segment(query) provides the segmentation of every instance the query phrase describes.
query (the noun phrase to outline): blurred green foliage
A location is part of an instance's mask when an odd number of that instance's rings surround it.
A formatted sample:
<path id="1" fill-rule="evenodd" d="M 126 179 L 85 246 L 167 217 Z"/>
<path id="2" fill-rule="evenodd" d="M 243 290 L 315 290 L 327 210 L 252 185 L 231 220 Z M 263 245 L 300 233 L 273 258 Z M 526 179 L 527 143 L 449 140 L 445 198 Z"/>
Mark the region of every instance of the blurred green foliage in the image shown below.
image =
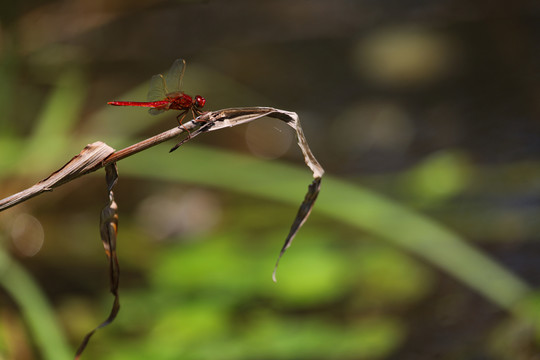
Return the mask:
<path id="1" fill-rule="evenodd" d="M 136 336 L 137 342 L 113 354 L 94 353 L 101 358 L 119 359 L 128 358 L 199 359 L 206 358 L 239 359 L 268 358 L 284 359 L 303 358 L 380 358 L 389 353 L 403 340 L 405 330 L 398 318 L 377 314 L 365 316 L 364 312 L 374 307 L 398 306 L 423 296 L 429 287 L 429 273 L 401 254 L 384 245 L 373 243 L 367 246 L 351 245 L 363 254 L 360 259 L 357 252 L 346 252 L 332 245 L 335 236 L 322 229 L 318 232 L 309 231 L 306 235 L 312 243 L 283 263 L 281 279 L 275 284 L 269 280 L 269 274 L 275 255 L 267 246 L 255 248 L 248 243 L 253 240 L 240 233 L 188 239 L 188 243 L 171 246 L 155 260 L 155 266 L 149 271 L 147 287 L 138 291 L 124 291 L 122 315 L 113 328 L 106 330 L 110 335 L 102 341 L 112 347 L 117 347 L 124 337 Z M 268 232 L 258 240 L 267 242 L 280 233 Z M 330 309 L 336 301 L 345 301 L 338 314 Z M 312 312 L 325 308 L 316 317 Z"/>
<path id="2" fill-rule="evenodd" d="M 279 270 L 277 284 L 270 282 L 270 272 L 279 247 L 274 239 L 282 239 L 294 212 L 286 217 L 276 210 L 276 222 L 266 229 L 249 230 L 252 225 L 265 218 L 252 210 L 258 203 L 253 203 L 248 211 L 228 209 L 227 219 L 234 227 L 202 236 L 181 239 L 179 243 L 141 248 L 151 252 L 142 254 L 135 249 L 122 249 L 130 246 L 130 235 L 136 238 L 141 236 L 129 228 L 121 228 L 119 253 L 121 264 L 128 264 L 128 271 L 143 271 L 144 285 L 121 289 L 122 311 L 113 325 L 97 333 L 87 351 L 88 358 L 119 359 L 198 359 L 209 358 L 232 359 L 317 359 L 381 359 L 395 351 L 407 336 L 407 327 L 399 317 L 391 314 L 387 310 L 405 308 L 424 298 L 433 288 L 432 273 L 403 252 L 369 238 L 389 240 L 445 269 L 506 308 L 525 294 L 526 288 L 519 280 L 466 244 L 458 236 L 403 207 L 357 186 L 326 177 L 314 214 L 285 258 Z M 163 149 L 152 149 L 120 163 L 120 190 L 123 176 L 139 177 L 156 181 L 181 181 L 248 194 L 296 206 L 309 180 L 309 171 L 287 165 L 255 160 L 243 155 L 191 144 L 173 157 L 156 162 Z M 29 168 L 4 164 L 10 174 L 37 174 L 53 164 L 62 164 L 65 151 L 81 145 L 80 138 L 67 136 L 76 122 L 84 89 L 77 71 L 68 70 L 58 81 L 58 87 L 44 107 L 39 124 L 30 140 L 15 139 L 5 142 L 20 154 L 24 143 L 23 164 L 40 157 L 39 166 Z M 460 191 L 466 182 L 468 171 L 465 158 L 456 153 L 440 152 L 404 176 L 404 185 L 431 201 L 439 201 Z M 107 311 L 110 299 L 105 295 L 93 315 L 85 316 L 80 306 L 68 307 L 61 311 L 70 322 L 80 317 L 88 327 Z M 59 359 L 62 346 L 53 344 L 65 341 L 57 333 L 55 340 L 41 342 L 45 357 Z M 341 222 L 370 233 L 370 238 L 336 230 Z M 29 309 L 39 306 L 43 315 L 54 310 L 45 308 L 39 297 L 26 294 Z M 42 333 L 52 335 L 54 321 L 39 321 L 44 328 L 34 328 L 36 340 Z M 70 338 L 75 343 L 90 329 L 76 325 Z M 322 214 L 334 219 L 333 225 L 316 225 Z M 67 108 L 58 104 L 67 99 L 71 105 Z M 271 217 L 272 208 L 266 208 L 263 213 Z M 484 281 L 496 274 L 496 282 Z M 137 261 L 150 255 L 152 260 Z M 48 152 L 39 152 L 45 146 Z"/>
<path id="3" fill-rule="evenodd" d="M 452 212 L 456 200 L 470 192 L 477 196 L 536 193 L 540 169 L 536 161 L 487 166 L 477 164 L 472 149 L 458 146 L 444 136 L 455 131 L 454 105 L 460 99 L 436 100 L 431 110 L 444 125 L 432 132 L 436 143 L 425 157 L 411 145 L 411 140 L 432 123 L 415 123 L 403 103 L 410 88 L 424 99 L 422 89 L 456 71 L 453 42 L 419 27 L 404 30 L 398 27 L 350 41 L 351 53 L 342 52 L 321 38 L 299 47 L 294 41 L 282 48 L 258 51 L 254 58 L 240 54 L 223 60 L 239 70 L 237 76 L 223 74 L 216 52 L 238 36 L 230 36 L 212 46 L 197 38 L 206 49 L 206 61 L 189 63 L 187 83 L 196 83 L 214 108 L 243 104 L 272 105 L 272 101 L 291 101 L 286 105 L 310 119 L 310 131 L 329 134 L 328 139 L 319 134 L 319 152 L 339 176 L 325 176 L 313 213 L 280 264 L 277 285 L 271 281 L 271 271 L 294 214 L 311 179 L 308 169 L 281 161 L 265 161 L 238 152 L 238 133 L 228 132 L 230 150 L 201 137 L 169 156 L 167 146 L 159 146 L 119 162 L 120 180 L 115 190 L 120 208 L 119 258 L 122 272 L 120 294 L 122 307 L 116 322 L 96 333 L 82 359 L 392 359 L 416 336 L 425 347 L 420 321 L 433 318 L 450 327 L 455 311 L 466 320 L 445 341 L 465 339 L 478 309 L 466 302 L 464 291 L 479 295 L 505 313 L 495 322 L 477 327 L 482 333 L 482 353 L 504 360 L 527 359 L 538 340 L 539 297 L 526 282 L 470 243 L 464 234 L 476 234 L 509 242 L 535 235 L 538 211 L 505 208 L 494 216 L 496 206 L 489 201 L 464 210 L 457 201 L 457 221 Z M 5 296 L 0 297 L 0 359 L 68 359 L 84 335 L 103 320 L 113 301 L 107 291 L 106 265 L 98 239 L 98 211 L 105 201 L 105 185 L 101 171 L 1 214 L 0 223 L 4 241 L 0 255 L 0 286 Z M 88 142 L 102 140 L 119 149 L 157 131 L 161 121 L 138 109 L 101 109 L 113 85 L 86 68 L 103 54 L 65 43 L 46 44 L 47 36 L 25 45 L 34 50 L 18 49 L 16 31 L 2 24 L 0 64 L 0 178 L 6 197 L 48 175 L 78 153 Z M 200 231 L 176 231 L 161 239 L 140 225 L 146 214 L 136 214 L 137 206 L 155 193 L 166 197 L 170 189 L 184 191 L 192 187 L 205 188 L 217 202 L 221 217 L 206 228 L 204 207 Z M 28 260 L 19 254 L 13 244 L 10 223 L 21 213 L 35 214 L 43 224 L 47 236 L 42 251 Z M 388 174 L 365 173 L 356 181 L 350 180 L 364 157 L 371 157 L 373 149 L 394 158 L 409 150 L 416 155 Z M 363 101 L 351 74 L 343 72 L 347 60 L 357 73 L 369 72 L 364 80 L 376 99 Z M 480 358 L 460 343 L 442 355 L 444 359 Z M 147 83 L 133 85 L 132 90 L 119 97 L 144 100 Z M 19 28 L 46 32 L 30 13 Z M 440 270 L 458 280 L 459 285 L 442 284 Z M 258 74 L 268 90 L 255 89 L 249 81 Z M 306 52 L 296 58 L 282 54 L 286 46 Z M 172 209 L 172 223 L 187 214 Z M 199 30 L 206 17 L 191 15 Z M 264 66 L 286 71 L 269 76 Z M 86 9 L 79 18 L 68 10 L 68 19 L 87 18 Z M 46 23 L 50 13 L 45 6 L 40 13 Z M 278 16 L 286 19 L 286 11 L 265 11 Z M 107 66 L 113 66 L 119 55 L 112 55 Z M 164 37 L 167 49 L 178 46 Z M 244 45 L 234 50 L 256 53 Z M 320 25 L 333 19 L 325 13 Z M 59 6 L 52 13 L 66 16 Z M 342 33 L 358 36 L 347 28 Z"/>

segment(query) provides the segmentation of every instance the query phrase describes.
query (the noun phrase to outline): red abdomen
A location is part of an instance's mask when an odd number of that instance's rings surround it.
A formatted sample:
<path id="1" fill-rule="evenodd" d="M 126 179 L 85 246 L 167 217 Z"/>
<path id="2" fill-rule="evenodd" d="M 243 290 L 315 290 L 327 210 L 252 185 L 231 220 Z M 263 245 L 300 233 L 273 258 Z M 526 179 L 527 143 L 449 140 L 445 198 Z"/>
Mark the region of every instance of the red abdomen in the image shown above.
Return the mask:
<path id="1" fill-rule="evenodd" d="M 171 102 L 167 100 L 163 100 L 161 101 L 145 102 L 123 101 L 112 101 L 107 103 L 107 104 L 117 106 L 132 106 L 143 107 L 158 108 L 162 108 L 167 107 L 167 105 Z"/>

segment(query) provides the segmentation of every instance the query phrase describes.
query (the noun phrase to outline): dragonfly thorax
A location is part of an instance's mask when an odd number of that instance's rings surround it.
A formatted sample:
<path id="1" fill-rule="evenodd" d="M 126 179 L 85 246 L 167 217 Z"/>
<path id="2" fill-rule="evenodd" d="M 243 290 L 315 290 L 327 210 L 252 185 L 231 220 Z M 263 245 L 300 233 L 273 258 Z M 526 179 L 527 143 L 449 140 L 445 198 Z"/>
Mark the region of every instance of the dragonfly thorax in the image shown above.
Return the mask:
<path id="1" fill-rule="evenodd" d="M 191 96 L 188 95 L 180 92 L 176 92 L 178 93 L 172 93 L 167 95 L 167 98 L 170 102 L 168 109 L 171 109 L 182 110 L 191 108 L 193 106 L 194 102 Z"/>

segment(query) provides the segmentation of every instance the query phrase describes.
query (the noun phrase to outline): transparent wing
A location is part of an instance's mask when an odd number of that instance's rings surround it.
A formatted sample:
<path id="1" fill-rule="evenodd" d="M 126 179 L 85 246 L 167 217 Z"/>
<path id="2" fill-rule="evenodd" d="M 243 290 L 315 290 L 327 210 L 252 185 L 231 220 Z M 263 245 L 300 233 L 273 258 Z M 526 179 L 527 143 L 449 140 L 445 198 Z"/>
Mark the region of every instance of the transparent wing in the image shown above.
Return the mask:
<path id="1" fill-rule="evenodd" d="M 166 83 L 163 75 L 160 74 L 152 76 L 148 93 L 147 97 L 147 101 L 153 101 L 164 100 L 168 92 Z"/>
<path id="2" fill-rule="evenodd" d="M 182 81 L 186 67 L 186 63 L 184 59 L 177 59 L 173 64 L 167 74 L 166 79 L 166 84 L 170 87 L 167 89 L 167 93 L 176 92 L 180 92 L 182 87 Z"/>
<path id="3" fill-rule="evenodd" d="M 167 110 L 163 109 L 151 108 L 150 110 L 149 108 L 149 113 L 153 115 L 158 115 L 166 111 Z"/>

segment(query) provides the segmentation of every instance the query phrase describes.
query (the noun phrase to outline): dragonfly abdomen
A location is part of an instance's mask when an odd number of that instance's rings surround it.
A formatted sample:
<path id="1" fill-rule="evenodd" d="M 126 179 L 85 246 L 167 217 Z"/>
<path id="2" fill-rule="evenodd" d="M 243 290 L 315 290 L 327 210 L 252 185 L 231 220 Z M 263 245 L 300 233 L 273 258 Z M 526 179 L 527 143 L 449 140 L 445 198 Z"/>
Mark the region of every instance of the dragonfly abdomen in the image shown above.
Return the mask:
<path id="1" fill-rule="evenodd" d="M 163 101 L 144 102 L 124 101 L 114 101 L 108 102 L 109 105 L 120 106 L 133 106 L 142 107 L 159 108 L 163 108 L 170 104 L 170 101 L 163 100 Z"/>

